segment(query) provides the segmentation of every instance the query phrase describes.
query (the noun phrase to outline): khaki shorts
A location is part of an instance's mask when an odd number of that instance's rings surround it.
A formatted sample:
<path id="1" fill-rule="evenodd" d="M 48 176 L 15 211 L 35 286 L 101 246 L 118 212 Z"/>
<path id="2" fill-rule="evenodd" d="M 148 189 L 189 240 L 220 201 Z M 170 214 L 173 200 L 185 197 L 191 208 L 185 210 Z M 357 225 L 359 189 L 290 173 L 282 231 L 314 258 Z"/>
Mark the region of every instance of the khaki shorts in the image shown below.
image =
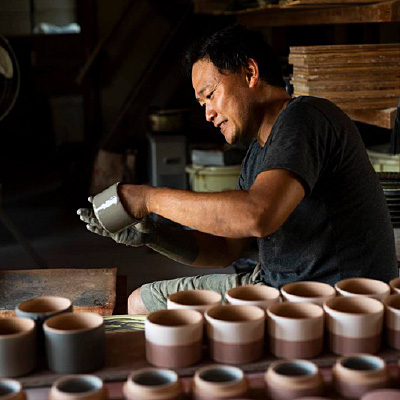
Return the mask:
<path id="1" fill-rule="evenodd" d="M 263 285 L 260 275 L 260 264 L 259 263 L 251 273 L 227 274 L 214 274 L 199 276 L 178 278 L 170 280 L 158 281 L 152 283 L 146 284 L 141 287 L 141 294 L 142 300 L 148 312 L 167 308 L 167 299 L 170 294 L 184 290 L 205 289 L 217 291 L 223 296 L 227 290 L 238 286 L 249 285 Z"/>

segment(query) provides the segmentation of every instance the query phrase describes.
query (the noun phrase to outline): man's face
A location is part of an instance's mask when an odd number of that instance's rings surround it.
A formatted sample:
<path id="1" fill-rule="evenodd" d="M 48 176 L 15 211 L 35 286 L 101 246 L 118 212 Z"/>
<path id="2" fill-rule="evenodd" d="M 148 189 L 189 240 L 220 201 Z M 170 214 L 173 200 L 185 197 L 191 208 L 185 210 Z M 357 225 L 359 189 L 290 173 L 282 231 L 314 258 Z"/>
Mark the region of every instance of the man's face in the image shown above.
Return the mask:
<path id="1" fill-rule="evenodd" d="M 196 98 L 201 106 L 205 106 L 205 112 L 206 120 L 213 123 L 216 128 L 219 128 L 228 143 L 233 144 L 238 142 L 250 133 L 248 123 L 248 112 L 249 102 L 247 101 L 248 91 L 248 86 L 246 82 L 246 75 L 244 71 L 233 73 L 221 74 L 211 61 L 207 60 L 199 60 L 193 65 L 192 72 L 192 82 L 195 92 Z"/>

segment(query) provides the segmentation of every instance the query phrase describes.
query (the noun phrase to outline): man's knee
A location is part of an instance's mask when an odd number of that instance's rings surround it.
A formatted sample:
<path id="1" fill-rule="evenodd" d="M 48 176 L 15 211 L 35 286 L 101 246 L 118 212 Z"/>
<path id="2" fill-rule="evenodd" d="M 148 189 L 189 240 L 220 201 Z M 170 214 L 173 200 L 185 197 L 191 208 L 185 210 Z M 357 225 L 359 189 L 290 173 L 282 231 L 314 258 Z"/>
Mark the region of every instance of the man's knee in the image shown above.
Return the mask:
<path id="1" fill-rule="evenodd" d="M 142 300 L 141 293 L 141 288 L 138 288 L 131 293 L 128 298 L 128 303 L 127 307 L 129 316 L 130 315 L 139 314 L 148 314 L 148 312 Z"/>

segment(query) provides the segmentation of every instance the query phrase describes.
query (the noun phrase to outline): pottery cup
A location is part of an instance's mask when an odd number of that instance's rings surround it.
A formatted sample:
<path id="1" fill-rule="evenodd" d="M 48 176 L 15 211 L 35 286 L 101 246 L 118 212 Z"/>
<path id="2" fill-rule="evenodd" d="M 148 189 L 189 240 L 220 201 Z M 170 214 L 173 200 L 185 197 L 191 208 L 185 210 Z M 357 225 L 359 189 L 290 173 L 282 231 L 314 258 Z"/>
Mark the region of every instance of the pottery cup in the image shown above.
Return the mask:
<path id="1" fill-rule="evenodd" d="M 216 305 L 221 304 L 222 300 L 222 295 L 212 290 L 184 290 L 172 294 L 168 297 L 167 302 L 167 309 L 191 309 L 196 310 L 203 313 L 208 309 Z"/>
<path id="2" fill-rule="evenodd" d="M 326 316 L 329 347 L 332 352 L 337 354 L 344 355 L 355 353 L 376 353 L 379 349 L 381 344 L 384 310 L 383 303 L 373 298 L 365 297 L 339 297 L 328 300 L 324 305 Z"/>
<path id="3" fill-rule="evenodd" d="M 184 309 L 169 309 L 152 312 L 146 317 L 145 324 L 146 359 L 150 363 L 158 367 L 171 368 L 179 368 L 188 366 L 194 364 L 200 360 L 202 355 L 203 329 L 204 324 L 202 314 L 196 310 Z"/>
<path id="4" fill-rule="evenodd" d="M 216 400 L 245 398 L 248 394 L 249 388 L 246 376 L 241 369 L 233 366 L 223 365 L 210 365 L 201 368 L 196 371 L 193 380 L 193 400 L 206 400 L 211 399 Z"/>
<path id="5" fill-rule="evenodd" d="M 256 360 L 262 356 L 264 348 L 265 320 L 265 311 L 260 308 L 255 306 L 235 305 L 220 305 L 209 309 L 205 314 L 206 324 L 210 355 L 213 360 L 217 362 L 231 364 L 237 364 L 251 362 Z"/>
<path id="6" fill-rule="evenodd" d="M 335 288 L 330 285 L 326 283 L 313 281 L 299 281 L 297 282 L 293 282 L 282 286 L 281 291 L 282 297 L 284 301 L 293 302 L 307 302 L 317 304 L 322 306 L 325 301 L 336 296 L 336 292 Z"/>
<path id="7" fill-rule="evenodd" d="M 267 394 L 269 399 L 274 400 L 289 400 L 296 399 L 303 396 L 318 396 L 323 394 L 324 389 L 324 385 L 321 373 L 316 365 L 309 361 L 297 359 L 291 360 L 279 360 L 272 363 L 268 368 L 264 377 Z"/>
<path id="8" fill-rule="evenodd" d="M 267 315 L 269 347 L 271 353 L 277 357 L 286 359 L 297 358 L 311 358 L 316 356 L 322 351 L 324 338 L 324 313 L 322 308 L 318 305 L 310 303 L 301 303 L 283 302 L 274 304 L 267 309 Z"/>
<path id="9" fill-rule="evenodd" d="M 5 317 L 0 319 L 0 377 L 6 377 L 10 378 L 24 375 L 30 372 L 35 368 L 37 359 L 36 340 L 36 333 L 35 324 L 33 320 L 27 318 L 17 317 Z"/>
<path id="10" fill-rule="evenodd" d="M 350 278 L 339 281 L 335 284 L 335 288 L 339 295 L 346 296 L 360 296 L 371 297 L 383 301 L 390 293 L 390 288 L 388 284 L 379 280 L 372 279 L 366 278 Z"/>
<path id="11" fill-rule="evenodd" d="M 34 298 L 22 302 L 17 305 L 15 309 L 15 314 L 20 317 L 30 318 L 35 321 L 37 333 L 38 346 L 40 353 L 44 350 L 44 343 L 43 324 L 45 320 L 52 316 L 73 311 L 73 306 L 71 300 L 63 297 L 55 296 L 42 296 Z"/>
<path id="12" fill-rule="evenodd" d="M 132 225 L 138 222 L 128 214 L 121 202 L 118 192 L 119 181 L 93 197 L 92 202 L 94 212 L 101 225 L 110 233 L 115 233 Z"/>
<path id="13" fill-rule="evenodd" d="M 46 320 L 43 326 L 45 338 L 46 352 L 49 369 L 64 374 L 78 374 L 91 372 L 99 369 L 103 367 L 105 363 L 105 331 L 103 318 L 98 314 L 87 312 L 82 312 L 78 313 L 67 313 L 51 317 Z"/>
<path id="14" fill-rule="evenodd" d="M 389 282 L 390 290 L 391 288 L 391 293 L 395 294 L 399 293 L 400 295 L 400 277 L 393 279 Z"/>
<path id="15" fill-rule="evenodd" d="M 12 379 L 0 379 L 0 400 L 26 400 L 26 395 L 24 391 L 23 390 L 21 383 L 16 380 Z"/>
<path id="16" fill-rule="evenodd" d="M 225 299 L 227 303 L 235 305 L 249 305 L 261 307 L 265 310 L 272 304 L 279 301 L 280 297 L 280 293 L 278 289 L 269 286 L 263 285 L 246 285 L 233 288 L 227 291 L 225 295 Z"/>
<path id="17" fill-rule="evenodd" d="M 362 396 L 360 400 L 400 400 L 400 389 L 392 389 L 388 388 L 386 389 L 378 389 L 370 391 L 366 393 Z"/>
<path id="18" fill-rule="evenodd" d="M 395 349 L 400 350 L 400 293 L 388 296 L 384 301 L 385 309 L 385 319 L 384 323 L 385 329 L 384 328 L 385 336 L 385 340 L 387 344 L 391 347 Z"/>
<path id="19" fill-rule="evenodd" d="M 388 387 L 390 380 L 388 370 L 384 361 L 379 357 L 368 354 L 354 354 L 338 358 L 332 369 L 332 376 L 334 389 L 339 395 L 347 399 L 358 399 L 364 394 L 374 389 L 376 389 Z"/>
<path id="20" fill-rule="evenodd" d="M 176 372 L 168 369 L 154 368 L 144 368 L 132 372 L 128 377 L 123 387 L 123 391 L 125 399 L 130 400 L 178 400 L 183 398 L 183 390 L 181 382 Z"/>
<path id="21" fill-rule="evenodd" d="M 66 375 L 55 381 L 52 386 L 49 393 L 49 400 L 107 400 L 107 391 L 101 379 L 94 375 Z"/>

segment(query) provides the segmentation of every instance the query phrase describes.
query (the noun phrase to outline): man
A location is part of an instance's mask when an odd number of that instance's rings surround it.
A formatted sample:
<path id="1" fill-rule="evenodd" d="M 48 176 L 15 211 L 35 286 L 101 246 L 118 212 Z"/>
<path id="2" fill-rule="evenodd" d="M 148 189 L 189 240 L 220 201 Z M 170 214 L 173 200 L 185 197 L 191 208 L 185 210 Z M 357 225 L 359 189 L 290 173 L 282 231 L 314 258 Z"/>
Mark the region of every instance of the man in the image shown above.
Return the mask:
<path id="1" fill-rule="evenodd" d="M 180 262 L 197 266 L 225 267 L 241 256 L 252 238 L 258 238 L 259 262 L 253 273 L 212 275 L 158 282 L 144 285 L 129 296 L 128 313 L 146 313 L 165 306 L 168 294 L 183 289 L 208 288 L 223 293 L 231 287 L 246 284 L 265 284 L 279 287 L 288 282 L 299 280 L 317 280 L 333 284 L 344 277 L 363 276 L 387 281 L 398 275 L 393 232 L 382 189 L 367 156 L 362 140 L 354 124 L 340 109 L 327 100 L 311 97 L 291 98 L 286 91 L 279 62 L 260 34 L 236 24 L 215 33 L 191 48 L 186 57 L 196 98 L 205 111 L 205 116 L 224 136 L 228 143 L 251 141 L 248 152 L 243 162 L 237 190 L 219 193 L 197 193 L 175 189 L 125 184 L 119 186 L 119 194 L 125 209 L 142 223 L 113 236 L 102 229 L 91 210 L 82 209 L 78 212 L 91 231 L 131 246 L 146 245 Z M 192 229 L 179 231 L 152 223 L 147 216 L 153 212 Z"/>

